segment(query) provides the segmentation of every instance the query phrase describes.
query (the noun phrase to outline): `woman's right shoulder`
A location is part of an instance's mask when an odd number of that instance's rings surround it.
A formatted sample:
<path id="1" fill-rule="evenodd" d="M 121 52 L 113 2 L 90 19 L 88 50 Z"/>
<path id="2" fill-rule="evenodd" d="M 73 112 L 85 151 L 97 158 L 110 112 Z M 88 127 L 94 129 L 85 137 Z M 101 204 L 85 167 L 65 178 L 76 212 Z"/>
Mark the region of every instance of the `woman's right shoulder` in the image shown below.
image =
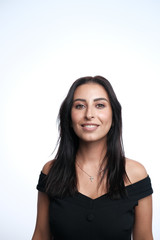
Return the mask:
<path id="1" fill-rule="evenodd" d="M 43 166 L 42 171 L 46 176 L 49 172 L 55 160 L 51 160 L 49 161 Z"/>

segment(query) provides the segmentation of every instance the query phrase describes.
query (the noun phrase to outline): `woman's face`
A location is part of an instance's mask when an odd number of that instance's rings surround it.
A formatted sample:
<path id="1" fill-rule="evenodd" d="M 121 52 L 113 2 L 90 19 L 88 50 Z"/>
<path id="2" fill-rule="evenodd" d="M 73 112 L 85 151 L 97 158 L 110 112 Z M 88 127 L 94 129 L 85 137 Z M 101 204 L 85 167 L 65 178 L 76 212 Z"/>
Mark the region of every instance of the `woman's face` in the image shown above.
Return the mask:
<path id="1" fill-rule="evenodd" d="M 75 91 L 73 99 L 73 104 L 72 108 L 71 113 L 72 126 L 76 135 L 78 136 L 81 141 L 90 142 L 102 140 L 106 140 L 107 134 L 109 131 L 111 127 L 112 123 L 112 111 L 111 106 L 108 95 L 104 87 L 99 84 L 95 83 L 89 83 L 81 85 L 75 90 Z"/>

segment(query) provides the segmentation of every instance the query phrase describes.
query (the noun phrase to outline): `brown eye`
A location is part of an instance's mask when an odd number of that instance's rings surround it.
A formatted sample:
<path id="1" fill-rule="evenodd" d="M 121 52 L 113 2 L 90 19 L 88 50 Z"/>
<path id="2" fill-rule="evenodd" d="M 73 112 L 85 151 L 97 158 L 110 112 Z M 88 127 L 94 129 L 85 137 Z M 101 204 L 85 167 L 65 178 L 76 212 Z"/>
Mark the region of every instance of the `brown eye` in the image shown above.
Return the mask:
<path id="1" fill-rule="evenodd" d="M 85 106 L 82 104 L 78 104 L 74 107 L 77 109 L 83 109 Z"/>
<path id="2" fill-rule="evenodd" d="M 103 104 L 97 104 L 96 107 L 100 109 L 105 107 L 105 105 Z"/>

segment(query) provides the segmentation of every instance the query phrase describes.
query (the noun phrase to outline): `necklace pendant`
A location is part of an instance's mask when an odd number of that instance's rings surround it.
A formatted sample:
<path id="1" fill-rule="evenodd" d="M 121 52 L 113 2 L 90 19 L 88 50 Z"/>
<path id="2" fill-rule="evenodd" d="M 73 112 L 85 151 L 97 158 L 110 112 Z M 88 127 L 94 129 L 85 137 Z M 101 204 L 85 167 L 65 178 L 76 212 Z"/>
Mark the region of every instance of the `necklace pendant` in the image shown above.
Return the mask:
<path id="1" fill-rule="evenodd" d="M 94 178 L 95 177 L 91 176 L 89 177 L 91 182 L 93 182 Z"/>

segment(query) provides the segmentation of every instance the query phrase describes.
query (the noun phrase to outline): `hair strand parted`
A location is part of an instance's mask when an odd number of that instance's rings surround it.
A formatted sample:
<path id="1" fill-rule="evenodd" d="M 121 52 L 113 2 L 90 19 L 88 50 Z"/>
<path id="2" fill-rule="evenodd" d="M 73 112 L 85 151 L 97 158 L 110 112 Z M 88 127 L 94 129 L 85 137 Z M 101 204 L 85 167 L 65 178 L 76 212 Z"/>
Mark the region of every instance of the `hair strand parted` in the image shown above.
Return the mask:
<path id="1" fill-rule="evenodd" d="M 46 189 L 47 193 L 53 197 L 62 197 L 68 194 L 73 195 L 77 190 L 77 184 L 75 166 L 75 161 L 76 155 L 78 148 L 79 140 L 74 132 L 72 127 L 71 116 L 71 111 L 73 100 L 74 93 L 77 87 L 83 84 L 90 83 L 94 83 L 99 84 L 104 87 L 109 97 L 110 102 L 112 110 L 112 126 L 107 135 L 107 152 L 103 162 L 106 167 L 105 167 L 100 183 L 101 183 L 107 172 L 107 179 L 106 190 L 111 198 L 118 198 L 121 196 L 125 195 L 125 191 L 124 180 L 127 176 L 125 169 L 125 158 L 123 146 L 122 135 L 122 125 L 121 106 L 109 81 L 101 76 L 96 76 L 94 77 L 86 77 L 80 78 L 75 81 L 70 88 L 68 93 L 61 106 L 58 117 L 59 121 L 59 144 L 56 156 L 52 166 L 47 177 L 47 182 Z"/>

